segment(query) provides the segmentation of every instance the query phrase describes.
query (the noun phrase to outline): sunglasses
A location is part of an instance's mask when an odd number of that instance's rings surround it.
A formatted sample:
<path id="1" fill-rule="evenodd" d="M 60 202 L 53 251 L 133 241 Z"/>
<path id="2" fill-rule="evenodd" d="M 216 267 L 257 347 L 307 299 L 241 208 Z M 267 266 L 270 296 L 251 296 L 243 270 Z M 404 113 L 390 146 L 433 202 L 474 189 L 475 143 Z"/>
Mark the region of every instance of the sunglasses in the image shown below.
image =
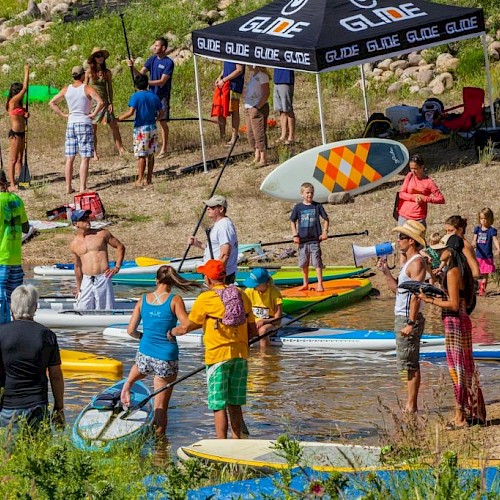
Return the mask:
<path id="1" fill-rule="evenodd" d="M 406 240 L 410 239 L 410 237 L 404 234 L 400 233 L 398 236 L 398 240 Z"/>
<path id="2" fill-rule="evenodd" d="M 99 52 L 97 53 L 95 53 L 94 56 L 95 58 L 99 58 L 104 57 L 103 53 Z"/>

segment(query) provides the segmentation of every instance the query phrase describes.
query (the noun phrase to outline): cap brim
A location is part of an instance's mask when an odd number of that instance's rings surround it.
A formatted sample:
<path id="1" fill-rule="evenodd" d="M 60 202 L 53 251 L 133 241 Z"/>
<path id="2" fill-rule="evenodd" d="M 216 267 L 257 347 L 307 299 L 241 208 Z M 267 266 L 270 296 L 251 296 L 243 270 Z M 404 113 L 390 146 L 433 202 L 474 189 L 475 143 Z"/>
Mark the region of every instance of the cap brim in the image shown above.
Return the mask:
<path id="1" fill-rule="evenodd" d="M 255 288 L 260 285 L 259 284 L 258 282 L 250 278 L 248 278 L 243 282 L 243 286 L 247 288 Z"/>
<path id="2" fill-rule="evenodd" d="M 430 245 L 430 249 L 431 248 L 435 250 L 441 250 L 447 248 L 447 245 L 440 243 L 434 245 Z"/>

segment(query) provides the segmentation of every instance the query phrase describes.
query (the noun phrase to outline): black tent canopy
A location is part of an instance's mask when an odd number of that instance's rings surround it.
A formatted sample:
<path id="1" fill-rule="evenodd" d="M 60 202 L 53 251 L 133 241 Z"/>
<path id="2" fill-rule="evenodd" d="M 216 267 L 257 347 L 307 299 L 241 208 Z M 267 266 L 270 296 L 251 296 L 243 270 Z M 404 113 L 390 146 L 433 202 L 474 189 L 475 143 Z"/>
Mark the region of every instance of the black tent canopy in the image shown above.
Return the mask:
<path id="1" fill-rule="evenodd" d="M 195 71 L 203 160 L 205 164 L 201 101 L 197 65 L 197 55 L 214 59 L 262 66 L 284 68 L 315 73 L 323 144 L 326 142 L 322 108 L 319 73 L 335 70 L 395 56 L 446 43 L 478 36 L 482 37 L 490 104 L 493 109 L 489 63 L 485 37 L 485 23 L 482 9 L 451 6 L 418 0 L 276 0 L 269 4 L 248 14 L 220 24 L 192 32 Z M 361 71 L 366 112 L 368 113 L 363 71 Z M 494 113 L 492 108 L 492 126 Z"/>

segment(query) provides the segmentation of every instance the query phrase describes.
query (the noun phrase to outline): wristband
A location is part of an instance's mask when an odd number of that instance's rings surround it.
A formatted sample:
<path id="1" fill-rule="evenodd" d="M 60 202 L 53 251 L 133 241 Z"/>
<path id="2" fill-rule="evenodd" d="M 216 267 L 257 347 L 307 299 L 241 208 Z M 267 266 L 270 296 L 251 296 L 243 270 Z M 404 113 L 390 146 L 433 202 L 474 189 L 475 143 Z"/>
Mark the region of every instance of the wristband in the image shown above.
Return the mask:
<path id="1" fill-rule="evenodd" d="M 407 325 L 412 326 L 416 326 L 418 325 L 418 321 L 414 321 L 414 320 L 409 319 L 406 321 Z"/>

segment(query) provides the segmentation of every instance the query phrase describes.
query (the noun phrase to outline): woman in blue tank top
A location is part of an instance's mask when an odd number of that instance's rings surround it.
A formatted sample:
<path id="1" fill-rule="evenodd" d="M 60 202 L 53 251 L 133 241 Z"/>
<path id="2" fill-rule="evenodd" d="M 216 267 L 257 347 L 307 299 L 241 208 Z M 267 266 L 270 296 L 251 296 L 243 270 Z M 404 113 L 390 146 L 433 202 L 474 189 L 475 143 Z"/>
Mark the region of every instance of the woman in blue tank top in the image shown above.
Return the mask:
<path id="1" fill-rule="evenodd" d="M 144 294 L 137 303 L 127 329 L 127 333 L 132 337 L 140 340 L 139 347 L 134 364 L 122 389 L 121 400 L 126 406 L 130 406 L 130 390 L 135 382 L 146 377 L 150 373 L 154 374 L 154 391 L 176 380 L 178 371 L 178 356 L 179 350 L 175 337 L 172 341 L 168 339 L 168 334 L 178 321 L 182 325 L 188 322 L 188 316 L 183 299 L 179 296 L 170 292 L 174 286 L 183 291 L 188 291 L 201 286 L 197 283 L 185 280 L 170 266 L 164 265 L 158 269 L 156 279 L 156 290 L 151 293 Z M 164 436 L 167 424 L 167 410 L 173 387 L 160 392 L 154 399 L 154 422 L 157 436 Z M 142 318 L 143 332 L 136 330 Z"/>

